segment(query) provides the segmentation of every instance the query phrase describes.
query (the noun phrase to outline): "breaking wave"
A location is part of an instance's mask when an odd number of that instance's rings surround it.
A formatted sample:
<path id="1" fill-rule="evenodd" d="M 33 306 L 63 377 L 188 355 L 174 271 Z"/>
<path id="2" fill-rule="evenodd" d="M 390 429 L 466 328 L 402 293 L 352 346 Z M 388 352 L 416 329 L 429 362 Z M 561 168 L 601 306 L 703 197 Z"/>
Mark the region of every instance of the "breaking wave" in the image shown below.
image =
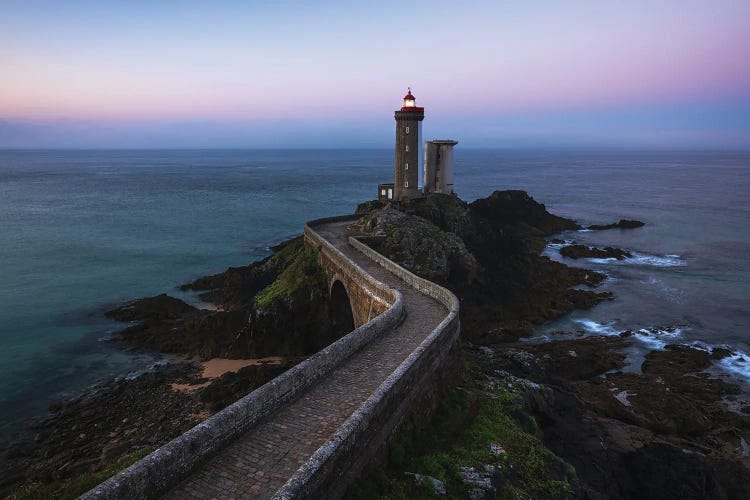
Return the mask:
<path id="1" fill-rule="evenodd" d="M 633 256 L 620 260 L 613 258 L 588 258 L 585 260 L 592 263 L 601 264 L 636 265 L 658 267 L 683 267 L 687 265 L 686 261 L 682 259 L 676 254 L 668 254 L 661 256 L 646 254 L 638 252 L 631 252 Z"/>
<path id="2" fill-rule="evenodd" d="M 674 327 L 652 327 L 650 328 L 643 328 L 632 332 L 632 337 L 644 344 L 647 348 L 658 350 L 662 349 L 668 344 L 673 343 L 682 336 L 683 329 Z M 612 336 L 619 335 L 624 331 L 614 327 L 614 322 L 605 323 L 601 323 L 588 319 L 577 319 L 573 321 L 579 324 L 587 332 L 595 335 Z"/>
<path id="3" fill-rule="evenodd" d="M 732 354 L 718 361 L 717 365 L 728 373 L 739 376 L 747 381 L 750 381 L 750 356 L 744 352 L 736 350 L 734 350 Z"/>
<path id="4" fill-rule="evenodd" d="M 726 373 L 740 378 L 750 384 L 750 354 L 740 350 L 724 345 L 713 345 L 698 341 L 682 344 L 712 353 L 715 348 L 727 349 L 731 354 L 715 361 L 715 366 Z M 678 343 L 684 332 L 684 328 L 674 327 L 653 327 L 649 328 L 642 328 L 636 331 L 632 331 L 632 338 L 636 339 L 645 347 L 652 350 L 663 350 L 667 345 Z M 620 335 L 622 331 L 613 326 L 614 322 L 601 323 L 588 319 L 577 319 L 573 321 L 580 325 L 587 332 L 593 335 L 611 336 Z"/>
<path id="5" fill-rule="evenodd" d="M 618 335 L 621 331 L 616 329 L 612 326 L 613 322 L 605 324 L 599 323 L 595 321 L 588 319 L 577 319 L 573 322 L 580 324 L 584 330 L 590 333 L 601 335 L 608 335 L 606 336 Z"/>
<path id="6" fill-rule="evenodd" d="M 648 329 L 644 328 L 633 333 L 633 337 L 640 341 L 650 348 L 656 350 L 660 350 L 665 348 L 667 344 L 673 343 L 682 336 L 682 329 L 678 328 L 652 328 Z"/>

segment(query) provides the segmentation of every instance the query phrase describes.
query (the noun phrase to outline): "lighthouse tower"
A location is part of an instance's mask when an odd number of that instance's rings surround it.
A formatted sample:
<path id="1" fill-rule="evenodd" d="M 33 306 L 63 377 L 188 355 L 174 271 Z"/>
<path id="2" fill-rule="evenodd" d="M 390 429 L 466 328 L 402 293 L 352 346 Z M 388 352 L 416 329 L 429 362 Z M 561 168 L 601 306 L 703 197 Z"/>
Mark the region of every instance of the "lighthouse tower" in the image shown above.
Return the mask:
<path id="1" fill-rule="evenodd" d="M 421 123 L 424 118 L 424 108 L 416 106 L 415 100 L 410 88 L 403 100 L 403 107 L 395 112 L 396 128 L 395 163 L 395 172 L 393 194 L 394 200 L 401 200 L 419 195 L 418 182 L 421 163 Z"/>

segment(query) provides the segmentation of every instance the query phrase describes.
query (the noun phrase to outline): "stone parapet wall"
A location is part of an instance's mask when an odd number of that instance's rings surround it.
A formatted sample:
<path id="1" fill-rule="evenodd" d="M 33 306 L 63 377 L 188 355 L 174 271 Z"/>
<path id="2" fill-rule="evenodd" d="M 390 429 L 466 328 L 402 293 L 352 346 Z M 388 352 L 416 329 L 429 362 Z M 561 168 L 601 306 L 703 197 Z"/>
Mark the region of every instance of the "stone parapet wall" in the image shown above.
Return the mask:
<path id="1" fill-rule="evenodd" d="M 355 275 L 377 300 L 390 306 L 385 312 L 359 327 L 304 361 L 234 403 L 88 492 L 80 497 L 86 499 L 100 498 L 113 499 L 147 498 L 155 496 L 184 477 L 199 462 L 231 442 L 234 437 L 247 431 L 285 403 L 292 400 L 377 336 L 399 324 L 404 317 L 404 307 L 401 293 L 376 280 L 316 233 L 310 226 L 305 225 L 305 239 L 316 248 L 320 248 L 343 269 Z M 351 217 L 338 217 L 316 221 L 311 224 L 342 220 L 355 219 Z"/>
<path id="2" fill-rule="evenodd" d="M 301 467 L 275 495 L 274 499 L 311 498 L 337 498 L 343 496 L 346 487 L 362 470 L 380 447 L 384 445 L 407 411 L 411 402 L 442 362 L 460 333 L 459 302 L 456 296 L 447 289 L 415 275 L 354 238 L 349 238 L 349 244 L 422 293 L 435 299 L 448 309 L 448 314 L 430 334 L 347 420 L 327 443 L 320 447 L 306 464 Z"/>
<path id="3" fill-rule="evenodd" d="M 342 282 L 348 294 L 356 327 L 364 324 L 386 311 L 395 301 L 393 290 L 374 279 L 368 273 L 357 266 L 340 251 L 318 234 L 313 228 L 326 223 L 339 222 L 358 220 L 358 216 L 341 216 L 327 218 L 309 222 L 305 225 L 304 232 L 305 244 L 314 250 L 318 256 L 318 261 L 325 272 L 331 286 L 337 280 Z"/>
<path id="4" fill-rule="evenodd" d="M 454 314 L 457 318 L 460 306 L 458 298 L 449 290 L 437 284 L 418 276 L 392 261 L 355 238 L 349 237 L 349 243 L 356 249 L 420 292 L 433 298 L 444 305 L 449 310 L 449 317 Z"/>

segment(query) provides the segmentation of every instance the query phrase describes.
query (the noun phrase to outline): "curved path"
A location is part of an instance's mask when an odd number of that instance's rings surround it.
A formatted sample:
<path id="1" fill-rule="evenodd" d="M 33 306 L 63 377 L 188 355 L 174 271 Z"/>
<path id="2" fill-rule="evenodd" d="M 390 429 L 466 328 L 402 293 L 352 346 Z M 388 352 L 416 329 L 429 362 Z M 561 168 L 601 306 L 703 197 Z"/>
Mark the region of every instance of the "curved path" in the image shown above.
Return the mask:
<path id="1" fill-rule="evenodd" d="M 404 321 L 397 327 L 373 340 L 296 399 L 280 409 L 269 418 L 237 438 L 232 443 L 191 473 L 189 477 L 164 496 L 171 499 L 269 498 L 290 479 L 297 470 L 308 461 L 316 450 L 330 440 L 336 431 L 356 410 L 446 317 L 448 311 L 441 303 L 419 292 L 348 244 L 347 226 L 351 221 L 327 223 L 316 227 L 315 231 L 376 279 L 402 292 L 406 314 Z"/>

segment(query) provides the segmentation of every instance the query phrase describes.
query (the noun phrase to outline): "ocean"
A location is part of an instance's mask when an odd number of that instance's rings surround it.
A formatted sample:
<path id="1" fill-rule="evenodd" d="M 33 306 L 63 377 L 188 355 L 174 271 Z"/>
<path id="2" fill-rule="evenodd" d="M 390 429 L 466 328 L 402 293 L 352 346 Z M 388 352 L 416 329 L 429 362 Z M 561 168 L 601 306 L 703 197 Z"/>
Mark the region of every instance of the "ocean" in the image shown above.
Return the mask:
<path id="1" fill-rule="evenodd" d="M 126 300 L 167 292 L 194 303 L 198 299 L 175 288 L 197 277 L 268 256 L 268 246 L 300 233 L 305 220 L 352 212 L 359 202 L 375 198 L 377 183 L 392 180 L 393 150 L 360 150 L 0 151 L 0 441 L 14 435 L 28 417 L 44 414 L 49 403 L 106 379 L 144 369 L 159 360 L 158 353 L 126 353 L 105 341 L 123 325 L 105 319 L 102 312 Z M 725 345 L 737 353 L 716 365 L 716 374 L 748 383 L 750 372 L 750 153 L 665 151 L 481 150 L 464 149 L 456 147 L 455 188 L 461 198 L 471 201 L 499 189 L 524 189 L 555 214 L 571 217 L 583 224 L 615 222 L 621 218 L 639 219 L 647 223 L 641 229 L 564 233 L 561 238 L 597 246 L 612 245 L 635 252 L 631 259 L 568 261 L 560 256 L 554 243 L 544 252 L 552 258 L 604 272 L 609 277 L 600 289 L 611 291 L 616 298 L 588 311 L 578 311 L 539 328 L 534 341 L 552 338 L 561 330 L 609 336 L 629 328 L 637 338 L 632 367 L 644 351 L 675 342 L 707 347 Z"/>

